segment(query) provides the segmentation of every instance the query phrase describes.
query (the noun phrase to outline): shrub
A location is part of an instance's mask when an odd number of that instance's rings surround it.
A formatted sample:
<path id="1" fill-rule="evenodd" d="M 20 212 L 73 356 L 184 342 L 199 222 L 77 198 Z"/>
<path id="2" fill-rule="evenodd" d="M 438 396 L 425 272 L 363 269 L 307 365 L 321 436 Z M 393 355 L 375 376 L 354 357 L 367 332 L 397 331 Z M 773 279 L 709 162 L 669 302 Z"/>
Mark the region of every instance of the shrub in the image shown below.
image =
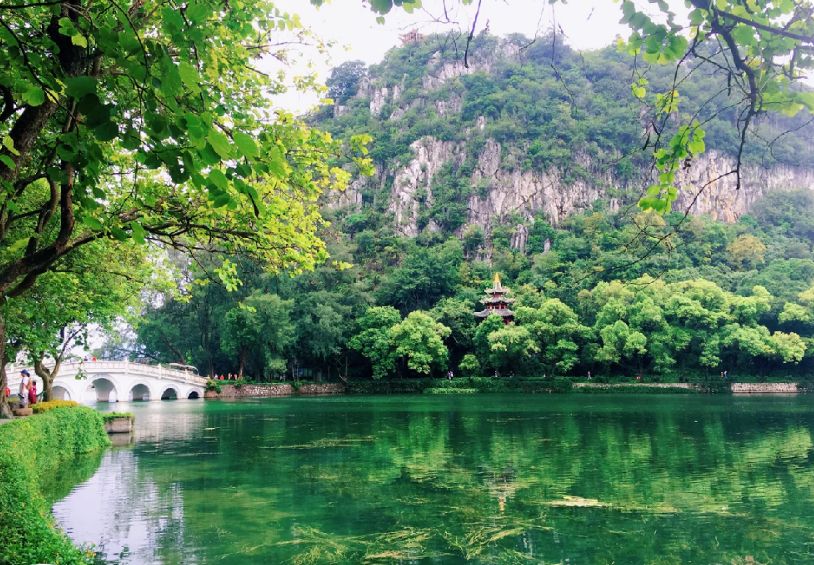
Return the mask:
<path id="1" fill-rule="evenodd" d="M 103 421 L 107 422 L 115 419 L 122 418 L 134 419 L 133 413 L 129 412 L 106 412 L 101 414 Z"/>
<path id="2" fill-rule="evenodd" d="M 79 564 L 93 562 L 94 554 L 74 547 L 67 536 L 56 528 L 50 515 L 50 508 L 40 489 L 44 477 L 48 477 L 65 461 L 79 454 L 94 452 L 110 444 L 101 415 L 93 409 L 81 407 L 62 407 L 49 410 L 35 418 L 18 419 L 0 427 L 0 498 L 0 563 L 11 565 L 37 563 Z"/>
<path id="3" fill-rule="evenodd" d="M 65 407 L 75 407 L 79 406 L 79 402 L 68 400 L 55 400 L 51 401 L 48 401 L 35 404 L 31 407 L 35 414 L 40 414 L 56 408 Z"/>
<path id="4" fill-rule="evenodd" d="M 478 390 L 474 388 L 453 388 L 435 387 L 424 389 L 424 394 L 473 394 L 478 393 Z"/>
<path id="5" fill-rule="evenodd" d="M 217 393 L 221 393 L 221 384 L 219 380 L 208 379 L 204 389 L 207 391 L 214 391 Z"/>

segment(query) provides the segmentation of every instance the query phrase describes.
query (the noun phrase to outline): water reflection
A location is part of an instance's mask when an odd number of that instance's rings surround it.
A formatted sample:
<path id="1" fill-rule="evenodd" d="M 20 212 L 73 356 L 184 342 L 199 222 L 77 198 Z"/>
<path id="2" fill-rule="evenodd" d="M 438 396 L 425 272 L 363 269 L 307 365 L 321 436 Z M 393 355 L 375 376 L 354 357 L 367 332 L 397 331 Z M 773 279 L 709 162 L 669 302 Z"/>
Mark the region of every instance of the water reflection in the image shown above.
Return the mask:
<path id="1" fill-rule="evenodd" d="M 184 508 L 180 485 L 176 483 L 158 484 L 139 470 L 138 458 L 132 451 L 113 449 L 104 456 L 99 470 L 90 480 L 73 490 L 68 498 L 54 505 L 53 512 L 58 522 L 66 526 L 66 530 L 73 539 L 97 545 L 97 549 L 109 560 L 131 563 L 161 563 L 162 548 L 168 545 L 177 548 L 183 547 L 184 531 Z"/>
<path id="2" fill-rule="evenodd" d="M 260 402 L 151 404 L 137 409 L 136 441 L 130 449 L 117 449 L 106 454 L 96 475 L 55 506 L 55 515 L 77 541 L 97 543 L 107 559 L 124 563 L 267 562 L 319 563 L 373 560 L 413 562 L 659 562 L 796 563 L 812 559 L 814 504 L 812 432 L 814 413 L 809 398 L 749 399 L 686 397 L 536 397 L 480 396 L 462 399 L 422 397 L 287 399 Z"/>

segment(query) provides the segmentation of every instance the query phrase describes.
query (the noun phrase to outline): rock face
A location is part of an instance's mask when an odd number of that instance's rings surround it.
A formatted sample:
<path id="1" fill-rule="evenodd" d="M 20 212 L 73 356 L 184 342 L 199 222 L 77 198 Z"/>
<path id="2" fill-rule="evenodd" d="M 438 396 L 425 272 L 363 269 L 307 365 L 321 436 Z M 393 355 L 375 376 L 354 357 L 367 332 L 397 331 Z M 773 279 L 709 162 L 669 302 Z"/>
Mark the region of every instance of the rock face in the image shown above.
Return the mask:
<path id="1" fill-rule="evenodd" d="M 603 200 L 609 210 L 618 210 L 622 204 L 634 203 L 651 182 L 649 170 L 642 170 L 622 178 L 618 176 L 613 165 L 594 162 L 583 148 L 571 147 L 574 168 L 581 174 L 555 168 L 531 168 L 525 161 L 529 150 L 520 143 L 502 144 L 490 137 L 483 140 L 490 119 L 486 115 L 471 116 L 458 141 L 445 141 L 450 138 L 434 131 L 410 143 L 411 157 L 398 162 L 379 163 L 374 177 L 354 180 L 346 192 L 329 197 L 329 205 L 335 207 L 362 206 L 362 193 L 368 188 L 387 200 L 386 210 L 391 214 L 397 232 L 405 236 L 417 236 L 422 228 L 420 220 L 423 210 L 434 203 L 433 181 L 445 164 L 456 170 L 463 169 L 470 186 L 465 224 L 458 229 L 461 233 L 469 225 L 479 226 L 488 236 L 495 225 L 521 221 L 527 225 L 515 227 L 511 245 L 518 249 L 525 247 L 528 236 L 527 226 L 539 214 L 553 225 L 559 224 L 571 214 L 591 208 L 597 200 Z M 717 220 L 733 222 L 748 211 L 767 192 L 804 188 L 814 190 L 814 169 L 780 165 L 764 168 L 745 164 L 741 170 L 741 188 L 737 189 L 734 158 L 710 150 L 693 160 L 679 175 L 680 196 L 673 206 L 675 210 L 708 215 Z M 394 123 L 411 114 L 431 112 L 442 122 L 464 112 L 464 99 L 448 87 L 470 74 L 492 72 L 497 60 L 523 56 L 517 43 L 502 41 L 491 51 L 472 54 L 466 67 L 462 61 L 448 62 L 436 53 L 429 58 L 420 80 L 421 93 L 417 96 L 415 84 L 411 87 L 406 74 L 390 76 L 389 82 L 374 73 L 362 80 L 355 96 L 358 102 L 367 106 L 372 117 Z M 335 115 L 345 114 L 345 107 L 336 107 Z M 468 139 L 481 138 L 477 144 L 469 144 Z M 425 229 L 437 229 L 430 220 Z"/>
<path id="2" fill-rule="evenodd" d="M 568 180 L 558 169 L 538 170 L 524 170 L 507 164 L 500 144 L 489 138 L 479 154 L 470 181 L 472 187 L 477 187 L 469 197 L 467 224 L 479 225 L 488 234 L 494 225 L 503 223 L 516 215 L 530 222 L 540 212 L 552 225 L 558 225 L 569 215 L 590 208 L 596 200 L 604 199 L 611 210 L 619 209 L 618 188 L 629 194 L 637 194 L 649 184 L 646 177 L 625 181 L 615 178 L 609 168 L 599 168 L 585 157 L 579 164 L 590 173 L 587 179 Z M 711 151 L 694 160 L 688 168 L 679 175 L 680 195 L 673 208 L 698 215 L 705 214 L 719 221 L 734 222 L 765 194 L 772 191 L 806 188 L 814 191 L 814 169 L 777 166 L 768 169 L 747 165 L 742 167 L 741 189 L 737 190 L 734 159 Z M 372 179 L 357 179 L 347 191 L 334 199 L 334 206 L 361 204 L 360 190 L 368 183 L 383 183 L 387 175 L 393 179 L 387 211 L 392 213 L 397 231 L 404 236 L 416 236 L 419 232 L 419 217 L 422 207 L 430 206 L 433 201 L 432 186 L 434 177 L 446 163 L 458 168 L 467 158 L 467 144 L 441 141 L 432 137 L 425 137 L 411 144 L 413 157 L 409 162 L 390 171 L 379 170 Z M 518 248 L 526 243 L 523 234 L 515 233 L 513 247 Z"/>
<path id="3" fill-rule="evenodd" d="M 411 146 L 415 156 L 407 165 L 397 170 L 394 176 L 391 196 L 388 211 L 393 214 L 398 229 L 404 236 L 418 236 L 418 218 L 420 207 L 429 205 L 433 203 L 432 186 L 433 178 L 444 164 L 450 163 L 459 167 L 465 158 L 464 144 L 439 141 L 433 138 L 424 138 L 414 142 Z"/>

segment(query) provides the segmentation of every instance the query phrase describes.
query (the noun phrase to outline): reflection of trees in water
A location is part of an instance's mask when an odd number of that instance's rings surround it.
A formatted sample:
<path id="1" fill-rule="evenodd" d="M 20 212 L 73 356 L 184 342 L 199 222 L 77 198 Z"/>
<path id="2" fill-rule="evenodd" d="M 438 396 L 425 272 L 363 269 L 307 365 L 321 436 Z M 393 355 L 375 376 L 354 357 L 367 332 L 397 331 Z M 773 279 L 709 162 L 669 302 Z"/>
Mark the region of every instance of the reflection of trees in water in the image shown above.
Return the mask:
<path id="1" fill-rule="evenodd" d="M 181 561 L 268 562 L 356 562 L 373 555 L 396 560 L 434 558 L 438 560 L 591 562 L 708 561 L 742 562 L 748 558 L 776 563 L 799 562 L 812 532 L 814 481 L 810 465 L 812 416 L 805 412 L 791 413 L 732 402 L 707 405 L 705 400 L 650 401 L 639 409 L 624 401 L 573 399 L 524 401 L 503 411 L 475 398 L 460 403 L 417 399 L 400 404 L 277 401 L 256 408 L 217 404 L 194 415 L 166 411 L 139 436 L 145 440 L 127 453 L 135 460 L 115 462 L 122 470 L 118 482 L 133 485 L 112 497 L 119 510 L 107 509 L 106 516 L 132 522 L 118 538 L 106 532 L 108 548 L 129 535 L 131 552 L 146 544 L 157 548 L 152 557 L 168 563 Z"/>
<path id="2" fill-rule="evenodd" d="M 148 403 L 141 405 L 132 405 L 136 416 L 135 441 L 139 443 L 149 442 L 158 443 L 175 440 L 184 441 L 200 436 L 203 431 L 205 418 L 203 407 L 199 403 L 191 401 L 176 402 L 170 407 L 158 402 Z"/>
<path id="3" fill-rule="evenodd" d="M 178 483 L 161 483 L 151 480 L 148 473 L 143 473 L 132 450 L 112 449 L 105 454 L 98 472 L 86 482 L 77 487 L 64 499 L 54 505 L 53 511 L 58 523 L 64 526 L 73 540 L 79 543 L 95 544 L 100 556 L 109 561 L 125 563 L 155 563 L 160 562 L 163 547 L 184 547 L 184 509 L 181 488 Z"/>
<path id="4" fill-rule="evenodd" d="M 71 459 L 65 461 L 53 472 L 39 477 L 41 490 L 49 503 L 64 498 L 78 485 L 89 479 L 98 470 L 105 451 L 97 451 L 86 454 L 80 454 Z"/>
<path id="5" fill-rule="evenodd" d="M 374 508 L 378 516 L 372 523 L 424 525 L 435 531 L 435 542 L 459 549 L 482 542 L 508 552 L 520 551 L 530 557 L 552 559 L 593 555 L 607 541 L 609 561 L 620 555 L 636 561 L 667 554 L 677 559 L 708 554 L 746 559 L 746 551 L 767 551 L 777 562 L 800 544 L 801 534 L 810 535 L 814 481 L 808 461 L 812 448 L 810 426 L 799 425 L 778 413 L 755 426 L 753 411 L 685 413 L 680 410 L 646 410 L 642 412 L 542 414 L 426 413 L 372 417 L 370 424 L 343 431 L 377 438 L 371 447 L 358 446 L 355 454 L 327 461 L 306 457 L 300 474 L 327 498 L 349 492 L 366 502 L 363 506 L 346 499 L 336 505 L 360 516 Z M 329 506 L 318 521 L 329 526 L 337 517 Z M 466 557 L 497 558 L 497 554 L 470 552 Z M 533 549 L 558 547 L 564 550 L 535 554 Z M 654 541 L 643 543 L 635 539 L 640 535 L 653 541 L 653 530 L 661 531 Z M 619 539 L 627 539 L 628 548 L 618 554 Z M 444 524 L 443 542 L 438 541 L 438 524 Z M 292 470 L 279 469 L 283 476 Z"/>

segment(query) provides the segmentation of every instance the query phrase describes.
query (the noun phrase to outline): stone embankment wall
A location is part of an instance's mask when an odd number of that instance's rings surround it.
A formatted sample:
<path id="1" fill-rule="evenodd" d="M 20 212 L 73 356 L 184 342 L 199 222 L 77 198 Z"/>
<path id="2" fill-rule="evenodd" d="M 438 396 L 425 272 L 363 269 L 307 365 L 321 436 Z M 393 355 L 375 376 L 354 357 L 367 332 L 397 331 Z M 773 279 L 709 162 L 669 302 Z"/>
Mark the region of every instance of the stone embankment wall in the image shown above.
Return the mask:
<path id="1" fill-rule="evenodd" d="M 280 397 L 298 395 L 321 395 L 340 394 L 345 391 L 344 385 L 337 383 L 311 384 L 303 384 L 297 390 L 290 384 L 246 384 L 239 386 L 228 384 L 221 385 L 221 392 L 206 391 L 205 398 L 253 398 Z"/>
<path id="2" fill-rule="evenodd" d="M 573 384 L 573 388 L 608 389 L 622 390 L 627 389 L 632 389 L 632 390 L 645 388 L 658 389 L 680 389 L 695 390 L 699 386 L 689 383 L 615 383 L 611 384 L 601 383 L 578 382 Z M 796 383 L 731 383 L 730 388 L 732 393 L 772 394 L 779 393 L 796 393 L 801 392 Z"/>
<path id="3" fill-rule="evenodd" d="M 689 383 L 600 383 L 578 382 L 573 384 L 573 388 L 615 389 L 636 388 L 685 389 L 691 390 L 697 387 Z"/>
<path id="4" fill-rule="evenodd" d="M 798 387 L 796 383 L 732 383 L 731 387 L 732 393 L 754 393 L 758 394 L 775 393 L 795 393 L 799 392 Z"/>

